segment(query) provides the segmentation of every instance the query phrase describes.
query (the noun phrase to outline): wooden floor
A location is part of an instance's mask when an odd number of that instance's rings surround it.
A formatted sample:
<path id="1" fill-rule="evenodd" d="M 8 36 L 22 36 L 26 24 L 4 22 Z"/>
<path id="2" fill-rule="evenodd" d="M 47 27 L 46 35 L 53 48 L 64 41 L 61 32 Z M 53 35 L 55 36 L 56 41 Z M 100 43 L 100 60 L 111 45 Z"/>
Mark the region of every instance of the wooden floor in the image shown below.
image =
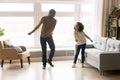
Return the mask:
<path id="1" fill-rule="evenodd" d="M 72 60 L 68 60 L 64 61 L 55 61 L 53 62 L 55 67 L 53 68 L 51 68 L 48 64 L 45 71 L 44 69 L 43 71 L 42 67 L 42 63 L 40 62 L 31 62 L 31 65 L 29 65 L 26 63 L 24 63 L 24 68 L 20 68 L 20 64 L 18 63 L 9 64 L 5 64 L 3 70 L 1 67 L 0 70 L 0 80 L 120 80 L 120 71 L 106 71 L 103 76 L 100 75 L 98 70 L 94 68 L 87 64 L 86 63 L 85 68 L 81 68 L 81 64 L 79 63 L 77 63 L 77 68 L 71 68 L 72 64 Z"/>

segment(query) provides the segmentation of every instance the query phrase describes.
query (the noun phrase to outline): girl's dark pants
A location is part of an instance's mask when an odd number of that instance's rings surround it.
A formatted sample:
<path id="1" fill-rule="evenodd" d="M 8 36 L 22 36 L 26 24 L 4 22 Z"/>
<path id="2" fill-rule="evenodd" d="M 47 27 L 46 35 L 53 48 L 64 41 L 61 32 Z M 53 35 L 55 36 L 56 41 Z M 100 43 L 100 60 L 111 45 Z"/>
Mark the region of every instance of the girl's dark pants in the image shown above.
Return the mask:
<path id="1" fill-rule="evenodd" d="M 85 59 L 85 50 L 86 44 L 81 44 L 83 45 L 76 45 L 75 47 L 75 51 L 74 62 L 72 62 L 76 64 L 77 59 L 80 51 L 81 49 L 81 63 L 84 63 Z"/>

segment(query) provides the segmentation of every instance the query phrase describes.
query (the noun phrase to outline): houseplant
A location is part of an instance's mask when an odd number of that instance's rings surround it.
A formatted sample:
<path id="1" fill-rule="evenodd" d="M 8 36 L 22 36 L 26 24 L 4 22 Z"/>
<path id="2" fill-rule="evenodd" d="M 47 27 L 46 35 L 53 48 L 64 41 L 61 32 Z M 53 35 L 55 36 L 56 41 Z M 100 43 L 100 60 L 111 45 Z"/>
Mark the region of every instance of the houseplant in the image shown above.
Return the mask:
<path id="1" fill-rule="evenodd" d="M 116 36 L 116 26 L 118 26 L 116 25 L 116 17 L 118 17 L 118 15 L 120 15 L 120 14 L 116 13 L 120 11 L 120 9 L 116 7 L 114 7 L 111 10 L 110 14 L 108 15 L 108 17 L 107 17 L 107 21 L 106 21 L 106 32 L 107 32 L 107 37 L 113 37 Z M 113 34 L 114 33 L 114 34 Z M 114 36 L 113 35 L 114 35 Z"/>
<path id="2" fill-rule="evenodd" d="M 3 36 L 4 34 L 5 29 L 4 29 L 0 27 L 0 36 Z"/>

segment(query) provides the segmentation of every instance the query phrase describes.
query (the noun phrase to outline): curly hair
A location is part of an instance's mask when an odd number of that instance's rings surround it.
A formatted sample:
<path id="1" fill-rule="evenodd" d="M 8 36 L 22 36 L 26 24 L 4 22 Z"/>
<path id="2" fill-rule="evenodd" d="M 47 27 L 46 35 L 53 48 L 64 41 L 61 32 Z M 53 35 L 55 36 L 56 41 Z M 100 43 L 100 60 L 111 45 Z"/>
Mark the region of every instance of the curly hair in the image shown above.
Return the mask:
<path id="1" fill-rule="evenodd" d="M 77 22 L 77 23 L 79 27 L 78 28 L 79 33 L 80 32 L 84 30 L 84 26 L 81 22 Z"/>
<path id="2" fill-rule="evenodd" d="M 56 13 L 57 12 L 53 9 L 50 9 L 49 12 L 49 16 L 54 17 Z"/>

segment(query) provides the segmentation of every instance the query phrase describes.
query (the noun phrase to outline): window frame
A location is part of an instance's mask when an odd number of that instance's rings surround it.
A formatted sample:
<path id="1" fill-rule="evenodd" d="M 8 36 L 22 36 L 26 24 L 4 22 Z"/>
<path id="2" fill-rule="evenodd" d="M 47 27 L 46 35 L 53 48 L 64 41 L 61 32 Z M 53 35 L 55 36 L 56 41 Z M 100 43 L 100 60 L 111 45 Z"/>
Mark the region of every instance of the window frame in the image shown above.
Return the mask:
<path id="1" fill-rule="evenodd" d="M 60 3 L 67 4 L 74 4 L 75 6 L 75 12 L 58 12 L 56 16 L 58 17 L 62 16 L 60 17 L 68 16 L 72 17 L 73 15 L 75 17 L 75 21 L 74 22 L 80 21 L 80 15 L 81 17 L 80 12 L 80 1 L 79 0 L 75 0 L 61 1 L 62 0 L 56 1 L 46 1 L 48 0 L 44 1 L 46 0 L 42 1 L 38 1 L 34 0 L 27 1 L 21 0 L 22 1 L 10 0 L 12 1 L 8 0 L 10 1 L 2 1 L 2 3 L 9 3 L 7 2 L 14 3 L 27 3 L 25 4 L 30 3 L 32 3 L 34 6 L 34 11 L 33 12 L 29 11 L 31 12 L 27 11 L 29 12 L 21 12 L 23 11 L 17 12 L 12 12 L 14 11 L 10 12 L 11 11 L 7 12 L 6 11 L 4 12 L 5 11 L 1 12 L 0 10 L 0 18 L 2 16 L 3 17 L 7 17 L 5 16 L 9 17 L 13 16 L 11 17 L 34 17 L 34 23 L 32 24 L 34 24 L 33 28 L 37 25 L 42 17 L 43 16 L 48 14 L 48 12 L 42 12 L 41 9 L 41 4 L 47 3 L 50 4 L 55 4 L 53 3 L 58 4 L 62 4 Z M 40 46 L 41 45 L 37 43 L 41 43 L 39 41 L 39 37 L 37 37 L 41 34 L 39 34 L 40 30 L 37 30 L 34 34 L 34 38 L 33 36 L 34 40 L 34 45 L 36 46 L 30 47 L 27 48 L 39 48 Z M 81 3 L 87 2 L 87 0 L 82 2 Z M 98 34 L 99 36 L 100 34 L 100 30 Z M 97 16 L 96 19 L 93 20 L 97 20 Z M 96 25 L 96 26 L 100 23 L 94 25 Z M 96 1 L 97 3 L 97 0 Z M 102 14 L 102 11 L 101 12 Z M 96 15 L 96 12 L 95 13 Z M 100 28 L 100 25 L 99 26 Z"/>

